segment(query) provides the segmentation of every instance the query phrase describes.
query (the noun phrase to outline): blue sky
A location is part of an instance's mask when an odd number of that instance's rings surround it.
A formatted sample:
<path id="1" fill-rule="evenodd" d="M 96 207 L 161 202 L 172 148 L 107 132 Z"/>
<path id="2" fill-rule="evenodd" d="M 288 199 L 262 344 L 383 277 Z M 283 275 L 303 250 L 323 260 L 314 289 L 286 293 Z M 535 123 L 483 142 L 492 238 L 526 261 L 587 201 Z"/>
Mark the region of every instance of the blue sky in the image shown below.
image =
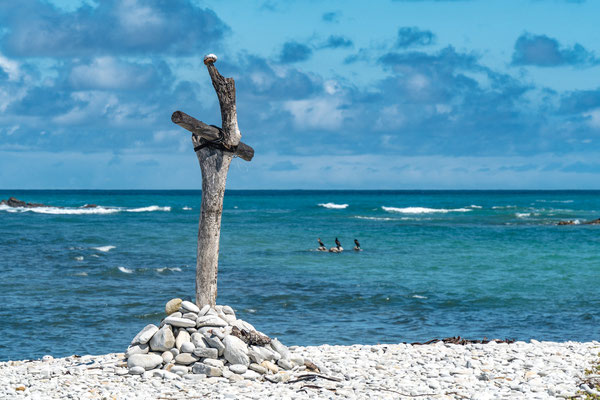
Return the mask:
<path id="1" fill-rule="evenodd" d="M 200 172 L 188 133 L 169 121 L 172 111 L 182 110 L 209 124 L 221 124 L 218 104 L 202 59 L 205 53 L 216 53 L 221 73 L 236 79 L 239 124 L 244 141 L 256 149 L 254 161 L 233 160 L 227 188 L 240 189 L 600 189 L 600 83 L 599 2 L 588 0 L 381 0 L 372 2 L 323 0 L 247 1 L 197 0 L 0 0 L 0 188 L 32 188 L 200 189 Z"/>

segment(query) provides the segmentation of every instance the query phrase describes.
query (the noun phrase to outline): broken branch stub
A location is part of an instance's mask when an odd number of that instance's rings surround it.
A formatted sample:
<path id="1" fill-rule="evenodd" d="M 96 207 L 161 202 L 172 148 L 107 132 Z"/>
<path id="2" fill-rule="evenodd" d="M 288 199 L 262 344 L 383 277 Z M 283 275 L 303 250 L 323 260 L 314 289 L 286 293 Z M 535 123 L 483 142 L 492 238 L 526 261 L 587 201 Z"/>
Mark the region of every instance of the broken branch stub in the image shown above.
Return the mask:
<path id="1" fill-rule="evenodd" d="M 220 139 L 220 130 L 216 126 L 208 125 L 181 111 L 177 111 L 172 114 L 172 122 L 191 132 L 195 135 L 209 141 L 214 141 Z M 251 161 L 254 155 L 254 149 L 243 142 L 239 142 L 237 147 L 232 148 L 234 155 L 246 161 Z"/>

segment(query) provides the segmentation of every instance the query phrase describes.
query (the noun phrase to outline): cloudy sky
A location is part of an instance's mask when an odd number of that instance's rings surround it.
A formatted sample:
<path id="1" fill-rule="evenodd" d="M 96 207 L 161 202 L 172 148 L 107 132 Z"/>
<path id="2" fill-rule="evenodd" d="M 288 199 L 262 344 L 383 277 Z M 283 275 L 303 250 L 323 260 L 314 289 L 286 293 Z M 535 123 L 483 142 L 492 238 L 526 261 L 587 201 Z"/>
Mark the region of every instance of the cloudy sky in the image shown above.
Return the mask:
<path id="1" fill-rule="evenodd" d="M 169 121 L 173 111 L 182 110 L 209 124 L 221 125 L 218 104 L 202 59 L 205 53 L 217 53 L 219 72 L 236 80 L 239 124 L 245 142 L 256 149 L 254 161 L 233 160 L 227 187 L 234 189 L 561 189 L 600 189 L 600 49 L 598 21 L 600 2 L 589 0 L 380 0 L 374 1 L 318 0 L 0 0 L 0 188 L 31 188 L 200 189 L 200 172 L 188 133 Z"/>

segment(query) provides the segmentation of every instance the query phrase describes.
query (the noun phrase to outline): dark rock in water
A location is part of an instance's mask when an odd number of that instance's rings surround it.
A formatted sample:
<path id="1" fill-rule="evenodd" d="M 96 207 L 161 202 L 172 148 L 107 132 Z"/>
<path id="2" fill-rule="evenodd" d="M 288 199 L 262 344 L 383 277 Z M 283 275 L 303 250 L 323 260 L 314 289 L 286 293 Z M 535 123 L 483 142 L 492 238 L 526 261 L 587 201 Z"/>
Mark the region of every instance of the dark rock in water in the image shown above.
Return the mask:
<path id="1" fill-rule="evenodd" d="M 575 225 L 579 223 L 577 223 L 573 220 L 568 220 L 570 221 L 560 221 L 556 224 L 559 225 Z"/>
<path id="2" fill-rule="evenodd" d="M 10 207 L 15 207 L 31 208 L 42 207 L 46 207 L 48 206 L 43 204 L 37 203 L 30 203 L 19 200 L 11 196 L 8 200 L 4 200 L 0 201 L 0 205 L 6 205 Z"/>
<path id="3" fill-rule="evenodd" d="M 47 207 L 64 208 L 62 207 L 53 206 L 39 203 L 31 203 L 20 200 L 14 197 L 10 197 L 9 199 L 0 201 L 0 205 L 5 205 L 10 207 L 19 208 L 17 207 L 24 208 L 30 208 Z M 89 209 L 87 208 L 96 208 L 100 206 L 93 204 L 86 204 L 79 208 Z"/>
<path id="4" fill-rule="evenodd" d="M 560 221 L 556 224 L 559 225 L 600 225 L 600 218 L 597 218 L 599 219 L 589 221 L 581 222 L 573 220 L 565 221 Z"/>

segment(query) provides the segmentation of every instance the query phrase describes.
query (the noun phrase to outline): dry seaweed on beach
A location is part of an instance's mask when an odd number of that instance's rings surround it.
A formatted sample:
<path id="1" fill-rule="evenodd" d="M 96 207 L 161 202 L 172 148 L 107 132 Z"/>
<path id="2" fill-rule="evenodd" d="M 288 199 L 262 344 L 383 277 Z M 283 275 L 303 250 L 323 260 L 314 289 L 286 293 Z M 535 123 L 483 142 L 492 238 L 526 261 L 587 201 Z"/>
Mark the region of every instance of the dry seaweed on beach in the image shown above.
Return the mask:
<path id="1" fill-rule="evenodd" d="M 500 343 L 504 343 L 509 344 L 514 343 L 517 339 L 503 339 L 505 340 L 497 339 L 493 339 L 489 340 L 485 337 L 481 340 L 475 340 L 462 338 L 459 336 L 440 339 L 433 339 L 426 342 L 413 342 L 408 344 L 415 345 L 427 345 L 442 342 L 445 344 L 455 344 L 459 345 L 474 344 L 486 344 L 491 342 Z M 405 344 L 409 343 L 403 342 Z"/>

